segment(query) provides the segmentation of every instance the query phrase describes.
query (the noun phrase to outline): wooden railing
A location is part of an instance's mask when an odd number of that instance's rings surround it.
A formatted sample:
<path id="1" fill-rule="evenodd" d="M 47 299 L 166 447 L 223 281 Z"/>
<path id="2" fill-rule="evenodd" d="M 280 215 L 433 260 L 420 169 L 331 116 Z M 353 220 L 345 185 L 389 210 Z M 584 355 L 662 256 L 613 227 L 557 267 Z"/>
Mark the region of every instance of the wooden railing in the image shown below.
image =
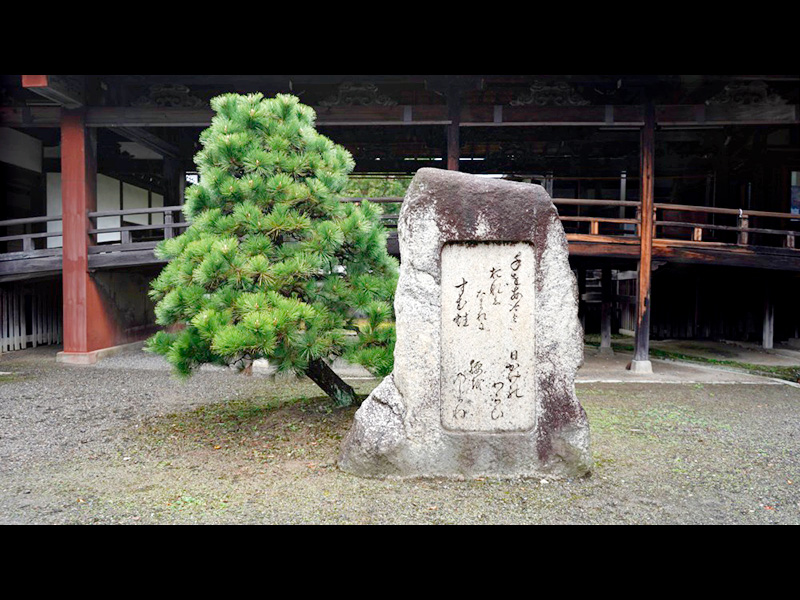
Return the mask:
<path id="1" fill-rule="evenodd" d="M 798 214 L 663 203 L 655 203 L 654 239 L 699 243 L 728 243 L 742 246 L 755 245 L 780 246 L 791 249 L 799 249 L 797 239 L 800 235 L 800 218 Z M 552 198 L 557 207 L 576 207 L 577 214 L 565 214 L 569 211 L 561 211 L 559 216 L 568 233 L 593 236 L 611 236 L 638 237 L 640 233 L 641 218 L 639 201 L 587 199 Z M 341 198 L 347 202 L 359 202 L 365 200 L 378 203 L 400 205 L 403 199 L 399 197 L 382 197 L 378 198 Z M 381 215 L 387 229 L 396 227 L 397 213 Z M 707 232 L 727 232 L 730 240 L 717 235 L 715 239 L 710 239 Z M 755 226 L 755 222 L 779 222 L 778 226 Z M 750 234 L 758 234 L 762 237 L 756 245 Z M 626 215 L 632 212 L 635 216 L 607 216 L 609 211 L 619 215 Z M 686 218 L 672 218 L 671 212 L 682 214 Z M 732 222 L 716 223 L 718 217 Z M 568 227 L 567 224 L 575 224 L 574 228 Z M 685 235 L 678 234 L 685 230 Z M 769 244 L 770 239 L 776 240 Z"/>
<path id="2" fill-rule="evenodd" d="M 173 237 L 189 226 L 188 222 L 179 221 L 182 215 L 178 214 L 177 221 L 173 213 L 182 213 L 183 206 L 169 206 L 165 207 L 128 209 L 88 212 L 88 216 L 95 226 L 87 232 L 91 235 L 98 236 L 104 234 L 120 233 L 119 239 L 109 242 L 113 244 L 127 245 L 138 242 L 154 244 L 161 240 Z M 120 217 L 121 224 L 125 221 L 124 217 L 141 216 L 146 216 L 152 221 L 151 215 L 163 215 L 162 223 L 151 223 L 102 227 L 98 225 L 98 219 L 110 217 Z M 94 245 L 102 245 L 105 243 L 96 241 Z"/>
<path id="3" fill-rule="evenodd" d="M 588 224 L 588 231 L 581 231 L 581 227 L 572 228 L 565 225 L 566 233 L 583 233 L 594 236 L 605 235 L 630 237 L 639 235 L 639 228 L 641 220 L 639 201 L 587 199 L 553 198 L 553 202 L 559 209 L 559 217 L 562 223 Z M 575 207 L 576 214 L 566 214 L 559 208 L 563 206 Z M 636 216 L 607 216 L 609 209 L 616 215 L 625 215 L 633 211 Z"/>
<path id="4" fill-rule="evenodd" d="M 45 240 L 50 237 L 58 237 L 62 235 L 62 231 L 33 231 L 37 229 L 46 229 L 46 224 L 52 222 L 61 222 L 61 216 L 45 216 L 41 217 L 20 218 L 0 221 L 0 253 L 30 253 L 39 249 L 35 246 L 39 240 Z M 21 227 L 26 231 L 19 233 L 7 233 L 10 228 L 17 229 Z"/>
<path id="5" fill-rule="evenodd" d="M 675 230 L 687 230 L 688 234 L 683 237 L 695 242 L 733 243 L 741 246 L 756 245 L 774 246 L 779 245 L 786 248 L 797 249 L 796 239 L 800 234 L 800 215 L 795 214 L 764 211 L 656 203 L 654 206 L 656 213 L 655 225 L 658 239 L 683 239 L 675 234 Z M 677 220 L 667 218 L 670 212 L 686 214 L 688 218 Z M 704 232 L 727 234 L 727 240 L 723 234 L 710 241 Z M 771 227 L 753 226 L 764 222 L 779 224 Z M 750 234 L 759 234 L 758 244 L 754 244 Z M 717 215 L 721 216 L 726 224 L 717 224 Z"/>
<path id="6" fill-rule="evenodd" d="M 603 200 L 583 199 L 553 198 L 553 202 L 558 206 L 575 206 L 581 208 L 593 209 L 593 213 L 603 209 L 613 209 L 618 214 L 624 214 L 624 211 L 635 211 L 636 217 L 605 216 L 598 214 L 592 214 L 560 215 L 561 222 L 579 224 L 588 223 L 587 234 L 594 235 L 637 235 L 640 220 L 638 212 L 640 204 L 636 201 Z M 341 201 L 350 202 L 359 202 L 365 200 L 383 204 L 398 205 L 402 204 L 403 197 L 382 197 L 378 198 L 341 198 Z M 398 215 L 396 211 L 392 214 L 383 214 L 381 218 L 387 228 L 395 228 Z M 613 225 L 612 231 L 608 231 L 607 225 Z M 627 226 L 627 229 L 619 226 Z"/>
<path id="7" fill-rule="evenodd" d="M 797 238 L 800 234 L 800 215 L 776 212 L 661 203 L 655 203 L 654 239 L 694 244 L 732 244 L 740 246 L 776 246 L 798 250 Z M 188 227 L 189 223 L 182 221 L 182 206 L 93 211 L 87 214 L 93 225 L 87 232 L 93 237 L 93 253 L 152 247 L 160 240 L 173 237 Z M 553 198 L 568 235 L 582 236 L 639 238 L 641 223 L 640 202 L 632 200 L 614 200 Z M 63 236 L 61 231 L 42 231 L 48 223 L 61 221 L 61 216 L 44 216 L 0 221 L 0 254 L 10 254 L 22 258 L 60 253 L 60 248 L 37 247 L 47 238 Z M 399 208 L 403 197 L 380 197 L 368 198 L 348 197 L 340 200 L 344 202 L 367 201 Z M 381 218 L 387 229 L 396 229 L 398 210 L 390 208 Z M 110 217 L 119 217 L 119 226 L 101 226 L 97 220 Z M 126 223 L 125 217 L 147 216 L 149 223 Z M 97 241 L 101 235 L 119 233 L 116 240 Z M 161 222 L 152 223 L 152 215 L 163 215 Z M 24 228 L 22 232 L 9 233 L 9 229 Z"/>
<path id="8" fill-rule="evenodd" d="M 120 244 L 124 245 L 140 242 L 153 244 L 163 239 L 173 237 L 190 225 L 180 220 L 180 214 L 176 218 L 174 213 L 182 213 L 182 206 L 169 206 L 167 207 L 145 208 L 89 212 L 88 216 L 93 226 L 86 232 L 93 237 L 93 245 Z M 60 253 L 60 246 L 48 249 L 46 243 L 42 246 L 39 242 L 54 237 L 63 236 L 60 226 L 57 231 L 37 231 L 45 228 L 48 223 L 62 223 L 62 216 L 44 216 L 40 217 L 23 218 L 0 221 L 0 254 L 19 253 L 21 258 L 49 253 Z M 160 223 L 132 224 L 125 224 L 125 217 L 138 216 L 147 216 L 151 219 L 150 215 L 164 215 Z M 118 216 L 120 225 L 110 226 L 100 226 L 97 219 Z M 116 240 L 98 242 L 98 235 L 119 233 Z M 9 233 L 9 229 L 19 229 L 24 228 L 23 232 Z"/>

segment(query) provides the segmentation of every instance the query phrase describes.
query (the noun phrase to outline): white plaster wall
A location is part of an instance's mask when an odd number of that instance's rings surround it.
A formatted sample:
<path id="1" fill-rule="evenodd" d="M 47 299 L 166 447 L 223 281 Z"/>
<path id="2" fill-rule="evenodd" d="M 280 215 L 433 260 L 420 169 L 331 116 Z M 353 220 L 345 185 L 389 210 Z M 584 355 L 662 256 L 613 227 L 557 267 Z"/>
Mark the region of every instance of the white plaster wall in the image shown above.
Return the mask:
<path id="1" fill-rule="evenodd" d="M 61 173 L 46 173 L 47 193 L 46 203 L 47 207 L 47 216 L 61 216 L 62 212 L 61 185 Z M 47 248 L 59 248 L 63 245 L 61 236 L 47 237 Z M 47 224 L 47 232 L 62 232 L 62 221 L 49 221 Z"/>
<path id="2" fill-rule="evenodd" d="M 40 173 L 42 172 L 42 144 L 40 140 L 13 129 L 4 127 L 0 127 L 0 161 L 4 162 Z"/>
<path id="3" fill-rule="evenodd" d="M 153 193 L 151 196 L 152 207 L 164 207 L 164 199 L 162 195 L 157 194 Z M 154 213 L 151 215 L 152 223 L 155 224 L 163 224 L 164 220 L 164 216 L 163 213 Z"/>
<path id="4" fill-rule="evenodd" d="M 97 210 L 101 211 L 120 210 L 120 181 L 101 174 L 97 174 Z M 97 222 L 97 228 L 110 227 L 120 227 L 120 216 L 112 216 L 110 217 L 98 217 Z M 100 234 L 97 237 L 98 243 L 109 242 L 118 242 L 122 239 L 119 231 L 114 233 Z"/>
<path id="5" fill-rule="evenodd" d="M 134 186 L 127 183 L 123 183 L 123 208 L 126 210 L 140 208 L 148 208 L 148 191 Z M 123 223 L 131 225 L 145 225 L 149 223 L 147 214 L 142 214 L 138 215 L 126 215 Z"/>

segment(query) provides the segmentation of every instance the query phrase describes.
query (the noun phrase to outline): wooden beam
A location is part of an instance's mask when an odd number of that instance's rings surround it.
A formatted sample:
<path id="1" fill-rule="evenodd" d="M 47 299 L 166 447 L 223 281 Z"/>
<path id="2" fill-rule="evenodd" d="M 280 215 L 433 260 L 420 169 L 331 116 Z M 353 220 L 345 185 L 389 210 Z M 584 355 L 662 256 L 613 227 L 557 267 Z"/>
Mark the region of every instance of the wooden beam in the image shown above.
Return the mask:
<path id="1" fill-rule="evenodd" d="M 502 127 L 539 126 L 590 126 L 608 128 L 642 127 L 644 123 L 644 114 L 641 106 L 622 105 L 550 106 L 503 106 L 502 122 L 498 122 L 494 106 L 468 105 L 462 108 L 461 125 L 465 127 L 485 126 Z M 695 127 L 718 127 L 728 125 L 800 124 L 800 107 L 796 105 L 747 105 L 737 106 L 715 105 L 660 105 L 656 107 L 656 124 L 662 127 L 676 128 Z"/>
<path id="2" fill-rule="evenodd" d="M 28 253 L 13 253 L 20 255 L 27 255 L 17 260 L 4 260 L 0 261 L 0 282 L 36 277 L 53 274 L 61 274 L 62 268 L 62 257 L 59 249 L 58 253 L 47 253 L 41 250 Z"/>
<path id="3" fill-rule="evenodd" d="M 416 84 L 423 85 L 429 76 L 423 75 L 401 74 L 380 75 L 376 74 L 307 74 L 300 73 L 285 73 L 278 75 L 236 74 L 238 75 L 206 73 L 200 74 L 194 73 L 172 74 L 157 73 L 145 75 L 148 82 L 164 84 L 183 84 L 188 86 L 217 85 L 229 87 L 233 84 L 243 87 L 262 86 L 284 87 L 288 93 L 290 80 L 294 84 L 314 84 L 337 85 L 345 81 L 351 82 Z M 115 85 L 125 85 L 139 80 L 142 76 L 129 74 L 103 75 L 103 80 Z"/>
<path id="4" fill-rule="evenodd" d="M 181 155 L 178 147 L 141 127 L 115 127 L 114 131 L 123 137 L 140 145 L 164 157 L 177 158 Z"/>
<path id="5" fill-rule="evenodd" d="M 772 247 L 741 247 L 735 244 L 704 242 L 694 242 L 687 240 L 654 239 L 652 244 L 652 260 L 683 264 L 700 264 L 800 272 L 800 251 L 795 249 Z M 638 237 L 593 236 L 586 234 L 567 234 L 570 257 L 594 257 L 627 259 L 634 263 L 640 259 L 640 247 Z"/>
<path id="6" fill-rule="evenodd" d="M 84 105 L 85 101 L 84 83 L 82 78 L 78 76 L 71 76 L 67 78 L 56 75 L 22 75 L 22 87 L 30 90 L 69 109 L 79 108 Z"/>
<path id="7" fill-rule="evenodd" d="M 606 106 L 595 105 L 554 107 L 504 106 L 502 112 L 502 122 L 497 123 L 495 105 L 461 105 L 458 116 L 461 127 L 585 126 L 610 128 L 643 127 L 644 119 L 641 107 L 626 105 L 614 106 L 610 120 Z M 657 106 L 657 124 L 662 127 L 715 127 L 731 125 L 800 124 L 800 105 L 761 106 L 757 105 L 734 106 L 676 105 Z M 445 105 L 413 105 L 411 121 L 404 106 L 332 107 L 315 107 L 318 126 L 447 125 L 453 121 Z M 214 112 L 209 108 L 157 107 L 87 107 L 86 122 L 88 127 L 208 127 Z M 52 127 L 60 126 L 59 107 L 18 107 L 0 107 L 0 124 L 7 126 Z"/>
<path id="8" fill-rule="evenodd" d="M 796 272 L 800 271 L 800 252 L 796 250 L 773 247 L 742 247 L 735 244 L 704 242 L 699 243 L 688 240 L 673 240 L 655 239 L 653 243 L 653 259 L 682 264 L 704 264 L 722 266 L 745 267 L 760 269 L 791 271 Z"/>
<path id="9" fill-rule="evenodd" d="M 93 270 L 108 269 L 149 265 L 159 265 L 164 264 L 168 261 L 156 257 L 152 249 L 146 248 L 126 251 L 102 253 L 91 253 L 88 262 L 88 269 Z M 130 244 L 131 248 L 138 244 Z"/>
<path id="10" fill-rule="evenodd" d="M 611 243 L 596 243 L 591 241 L 570 239 L 568 234 L 569 246 L 569 253 L 571 257 L 587 257 L 594 258 L 598 257 L 630 260 L 631 264 L 630 268 L 634 269 L 639 256 L 638 245 L 631 245 Z"/>
<path id="11" fill-rule="evenodd" d="M 96 107 L 87 110 L 87 127 L 142 127 L 159 126 L 182 127 L 208 127 L 215 112 L 209 108 L 157 107 Z"/>
<path id="12" fill-rule="evenodd" d="M 661 106 L 657 108 L 656 122 L 662 127 L 689 126 L 758 125 L 779 123 L 783 124 L 798 123 L 798 105 L 756 105 L 675 105 Z"/>
<path id="13" fill-rule="evenodd" d="M 0 107 L 0 125 L 12 127 L 43 127 L 56 128 L 60 126 L 61 107 L 11 107 L 7 106 L 5 107 Z"/>
<path id="14" fill-rule="evenodd" d="M 645 121 L 640 135 L 641 153 L 641 173 L 640 177 L 641 191 L 640 195 L 641 201 L 640 254 L 638 274 L 637 299 L 637 318 L 635 330 L 634 353 L 631 370 L 643 372 L 652 372 L 649 359 L 649 335 L 651 307 L 650 302 L 653 234 L 654 230 L 654 199 L 655 107 L 649 101 L 644 108 Z"/>

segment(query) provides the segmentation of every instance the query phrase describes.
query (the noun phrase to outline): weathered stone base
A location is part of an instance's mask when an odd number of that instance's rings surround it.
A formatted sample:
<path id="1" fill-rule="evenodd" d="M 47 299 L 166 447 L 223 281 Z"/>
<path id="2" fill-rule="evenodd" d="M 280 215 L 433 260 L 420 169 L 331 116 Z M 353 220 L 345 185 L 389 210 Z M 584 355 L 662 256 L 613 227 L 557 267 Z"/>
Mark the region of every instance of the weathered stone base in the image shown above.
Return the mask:
<path id="1" fill-rule="evenodd" d="M 651 361 L 647 360 L 632 360 L 630 364 L 630 372 L 638 374 L 651 374 L 653 373 Z"/>
<path id="2" fill-rule="evenodd" d="M 791 338 L 786 341 L 786 344 L 790 346 L 792 348 L 798 350 L 800 350 L 800 338 Z"/>
<path id="3" fill-rule="evenodd" d="M 143 341 L 136 342 L 109 347 L 87 352 L 70 352 L 66 351 L 58 352 L 56 356 L 56 361 L 60 363 L 76 365 L 92 365 L 104 358 L 115 355 L 121 352 L 143 347 L 145 342 Z"/>
<path id="4" fill-rule="evenodd" d="M 357 412 L 353 427 L 346 438 L 338 464 L 342 470 L 364 477 L 394 479 L 435 477 L 462 479 L 479 477 L 502 478 L 554 477 L 563 478 L 587 476 L 593 466 L 589 446 L 589 431 L 584 414 L 569 425 L 552 434 L 543 446 L 540 437 L 541 431 L 495 434 L 440 431 L 425 440 L 410 438 L 405 423 L 408 416 L 402 396 L 395 386 L 393 376 L 389 374 L 363 403 Z"/>

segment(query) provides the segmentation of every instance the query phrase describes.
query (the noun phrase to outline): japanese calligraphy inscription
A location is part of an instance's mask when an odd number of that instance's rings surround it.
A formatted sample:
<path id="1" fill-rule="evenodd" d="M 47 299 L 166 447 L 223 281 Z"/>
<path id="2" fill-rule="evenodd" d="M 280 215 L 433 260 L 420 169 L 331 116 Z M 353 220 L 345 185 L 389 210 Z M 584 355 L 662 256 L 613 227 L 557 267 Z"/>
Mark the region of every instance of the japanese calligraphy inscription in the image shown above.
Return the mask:
<path id="1" fill-rule="evenodd" d="M 535 426 L 535 388 L 534 281 L 535 257 L 533 247 L 530 243 L 456 243 L 443 245 L 442 253 L 441 420 L 446 429 L 461 431 L 506 432 L 530 430 Z"/>

